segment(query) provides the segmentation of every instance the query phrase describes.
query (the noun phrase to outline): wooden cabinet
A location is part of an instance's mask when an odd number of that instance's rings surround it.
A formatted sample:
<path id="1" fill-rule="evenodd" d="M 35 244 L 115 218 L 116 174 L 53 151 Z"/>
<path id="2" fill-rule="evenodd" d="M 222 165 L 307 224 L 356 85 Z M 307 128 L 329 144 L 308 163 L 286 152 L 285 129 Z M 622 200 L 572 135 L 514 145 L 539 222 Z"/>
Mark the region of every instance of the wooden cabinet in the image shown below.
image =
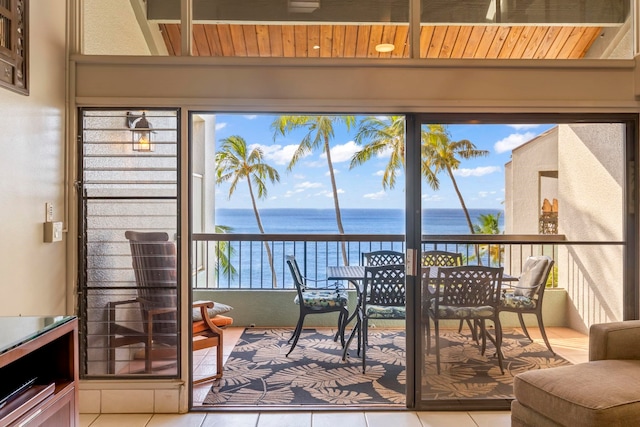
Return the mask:
<path id="1" fill-rule="evenodd" d="M 9 426 L 23 427 L 32 426 L 54 427 L 79 426 L 78 405 L 78 341 L 77 318 L 69 316 L 58 317 L 0 317 L 0 401 L 13 390 L 26 383 L 33 383 L 10 399 L 0 409 L 0 427 Z"/>

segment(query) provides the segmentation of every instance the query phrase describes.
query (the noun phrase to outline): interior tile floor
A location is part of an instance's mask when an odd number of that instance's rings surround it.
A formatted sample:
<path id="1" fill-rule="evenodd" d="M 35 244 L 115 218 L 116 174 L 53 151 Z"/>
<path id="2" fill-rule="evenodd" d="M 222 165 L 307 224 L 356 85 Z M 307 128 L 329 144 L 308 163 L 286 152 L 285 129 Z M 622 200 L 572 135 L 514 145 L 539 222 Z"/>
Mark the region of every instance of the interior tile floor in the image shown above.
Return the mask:
<path id="1" fill-rule="evenodd" d="M 241 412 L 220 412 L 214 413 L 196 412 L 182 415 L 164 414 L 81 414 L 80 427 L 147 427 L 170 426 L 208 427 L 219 426 L 248 427 L 332 427 L 336 425 L 348 425 L 352 427 L 386 427 L 391 426 L 426 427 L 490 427 L 510 426 L 510 411 L 474 411 L 464 412 L 456 411 L 446 412 L 430 411 L 426 412 L 404 411 L 373 411 L 333 412 L 329 411 L 307 412 L 262 412 L 249 410 Z M 569 328 L 555 327 L 546 327 L 546 333 L 555 352 L 574 364 L 588 361 L 588 336 Z M 215 349 L 204 349 L 194 353 L 194 377 L 197 378 L 215 370 Z M 245 328 L 231 327 L 225 330 L 223 356 L 225 362 Z M 209 382 L 193 387 L 194 406 L 200 406 L 211 386 Z M 543 344 L 538 328 L 529 328 L 529 332 L 534 340 Z"/>

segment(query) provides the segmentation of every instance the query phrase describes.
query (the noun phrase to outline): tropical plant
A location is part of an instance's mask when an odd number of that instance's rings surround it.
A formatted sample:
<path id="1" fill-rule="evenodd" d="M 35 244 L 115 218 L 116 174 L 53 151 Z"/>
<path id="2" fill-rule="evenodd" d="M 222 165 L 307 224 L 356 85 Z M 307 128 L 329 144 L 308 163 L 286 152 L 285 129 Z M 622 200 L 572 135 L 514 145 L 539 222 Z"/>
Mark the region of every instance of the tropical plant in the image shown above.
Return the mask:
<path id="1" fill-rule="evenodd" d="M 487 234 L 496 235 L 501 233 L 499 224 L 502 213 L 501 211 L 496 214 L 480 214 L 478 218 L 479 222 L 473 225 L 475 235 L 476 234 Z M 504 247 L 499 244 L 494 245 L 480 244 L 477 249 L 477 254 L 480 259 L 484 256 L 488 255 L 490 265 L 500 265 L 501 263 L 504 252 Z"/>
<path id="2" fill-rule="evenodd" d="M 254 185 L 257 190 L 257 199 L 264 199 L 267 194 L 267 180 L 272 183 L 281 181 L 277 170 L 263 161 L 264 156 L 262 150 L 258 148 L 248 149 L 246 141 L 242 137 L 235 135 L 222 140 L 220 149 L 215 155 L 216 167 L 216 183 L 230 182 L 228 197 L 231 198 L 240 182 L 246 180 L 253 209 L 260 233 L 265 233 L 258 209 L 254 192 Z M 277 287 L 277 278 L 273 262 L 273 258 L 269 244 L 265 241 L 264 246 L 271 269 L 273 288 Z"/>
<path id="3" fill-rule="evenodd" d="M 217 275 L 219 271 L 226 276 L 236 277 L 237 271 L 231 262 L 231 260 L 236 252 L 234 247 L 230 245 L 228 241 L 219 241 L 215 246 L 215 271 Z M 215 233 L 222 234 L 230 233 L 234 230 L 232 227 L 221 225 L 215 225 Z"/>
<path id="4" fill-rule="evenodd" d="M 274 131 L 274 140 L 277 135 L 285 136 L 290 132 L 297 129 L 303 129 L 307 131 L 294 153 L 290 162 L 287 168 L 289 171 L 303 158 L 314 151 L 319 150 L 326 155 L 328 169 L 331 183 L 337 227 L 339 234 L 344 234 L 335 175 L 331 157 L 330 142 L 335 135 L 334 126 L 341 123 L 346 126 L 347 132 L 355 123 L 355 116 L 307 115 L 296 116 L 288 115 L 283 115 L 275 119 L 271 126 Z M 342 245 L 343 264 L 348 265 L 346 244 L 343 240 Z"/>

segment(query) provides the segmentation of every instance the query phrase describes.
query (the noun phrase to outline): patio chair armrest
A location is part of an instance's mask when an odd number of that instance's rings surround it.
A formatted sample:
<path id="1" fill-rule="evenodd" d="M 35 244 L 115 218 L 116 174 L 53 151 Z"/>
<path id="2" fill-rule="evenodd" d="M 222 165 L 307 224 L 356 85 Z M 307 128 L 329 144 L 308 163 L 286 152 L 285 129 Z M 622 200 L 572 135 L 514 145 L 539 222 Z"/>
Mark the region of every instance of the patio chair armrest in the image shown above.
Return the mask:
<path id="1" fill-rule="evenodd" d="M 193 309 L 202 308 L 209 309 L 214 307 L 214 302 L 212 301 L 204 300 L 200 300 L 198 301 L 194 301 L 192 305 Z"/>
<path id="2" fill-rule="evenodd" d="M 134 299 L 119 301 L 112 301 L 108 302 L 108 305 L 110 309 L 116 308 L 117 306 L 126 304 L 139 303 L 140 301 L 136 298 Z"/>
<path id="3" fill-rule="evenodd" d="M 615 322 L 591 325 L 589 332 L 589 361 L 612 359 L 623 359 L 640 360 L 640 320 Z"/>

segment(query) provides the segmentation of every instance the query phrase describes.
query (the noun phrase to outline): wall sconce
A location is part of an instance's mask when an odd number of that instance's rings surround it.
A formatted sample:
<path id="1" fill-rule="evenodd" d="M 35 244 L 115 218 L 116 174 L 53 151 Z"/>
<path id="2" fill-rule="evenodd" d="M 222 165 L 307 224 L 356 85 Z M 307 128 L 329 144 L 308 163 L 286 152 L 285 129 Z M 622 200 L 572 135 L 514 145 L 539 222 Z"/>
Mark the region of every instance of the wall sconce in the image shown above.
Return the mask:
<path id="1" fill-rule="evenodd" d="M 151 124 L 148 121 L 144 112 L 139 116 L 134 115 L 127 111 L 127 126 L 131 129 L 132 135 L 132 150 L 140 152 L 153 152 Z"/>

